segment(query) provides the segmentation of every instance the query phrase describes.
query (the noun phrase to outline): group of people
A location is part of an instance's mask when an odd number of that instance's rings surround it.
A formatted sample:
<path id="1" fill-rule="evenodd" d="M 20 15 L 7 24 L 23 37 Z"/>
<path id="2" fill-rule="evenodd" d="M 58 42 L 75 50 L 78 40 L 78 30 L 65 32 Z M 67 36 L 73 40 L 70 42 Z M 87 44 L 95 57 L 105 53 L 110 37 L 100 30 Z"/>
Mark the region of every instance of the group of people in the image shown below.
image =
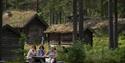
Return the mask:
<path id="1" fill-rule="evenodd" d="M 44 58 L 43 61 L 43 62 L 50 63 L 56 63 L 56 59 L 57 53 L 56 52 L 56 48 L 52 47 L 50 51 L 46 52 L 45 53 L 44 46 L 42 45 L 40 45 L 38 50 L 36 50 L 36 46 L 34 45 L 33 45 L 30 50 L 29 50 L 27 55 L 27 59 L 29 63 L 34 63 L 32 62 L 37 61 L 32 58 L 35 56 Z M 39 61 L 41 63 L 41 60 L 36 60 Z"/>

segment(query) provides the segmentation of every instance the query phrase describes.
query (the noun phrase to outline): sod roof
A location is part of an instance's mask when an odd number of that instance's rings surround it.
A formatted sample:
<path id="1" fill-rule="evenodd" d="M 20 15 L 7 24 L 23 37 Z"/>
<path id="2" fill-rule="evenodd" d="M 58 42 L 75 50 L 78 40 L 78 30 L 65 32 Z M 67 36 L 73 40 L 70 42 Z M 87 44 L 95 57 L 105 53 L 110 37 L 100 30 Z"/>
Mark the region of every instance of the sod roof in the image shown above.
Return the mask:
<path id="1" fill-rule="evenodd" d="M 49 32 L 54 33 L 58 32 L 61 33 L 65 33 L 72 32 L 73 31 L 73 27 L 71 23 L 68 23 L 64 24 L 58 24 L 50 25 L 46 31 L 44 32 L 47 33 L 51 33 Z"/>
<path id="2" fill-rule="evenodd" d="M 84 27 L 86 29 L 88 28 L 90 30 L 93 31 L 97 29 L 102 29 L 102 28 L 106 28 L 107 29 L 107 27 L 109 27 L 109 21 L 108 20 L 101 20 L 101 19 L 90 19 L 90 20 L 87 20 L 84 22 Z M 65 24 L 54 24 L 54 25 L 50 25 L 47 30 L 45 31 L 45 33 L 68 33 L 68 32 L 73 32 L 73 26 L 72 23 L 65 23 Z M 125 26 L 125 19 L 118 19 L 118 27 L 121 28 Z M 78 31 L 78 28 L 77 28 L 77 31 Z M 123 24 L 124 26 L 122 26 Z M 79 27 L 79 26 L 78 27 Z"/>
<path id="3" fill-rule="evenodd" d="M 12 15 L 9 16 L 9 15 L 6 11 L 3 15 L 3 25 L 6 25 L 7 24 L 13 27 L 23 27 L 24 26 L 35 16 L 36 12 L 34 11 L 12 11 L 8 12 Z"/>

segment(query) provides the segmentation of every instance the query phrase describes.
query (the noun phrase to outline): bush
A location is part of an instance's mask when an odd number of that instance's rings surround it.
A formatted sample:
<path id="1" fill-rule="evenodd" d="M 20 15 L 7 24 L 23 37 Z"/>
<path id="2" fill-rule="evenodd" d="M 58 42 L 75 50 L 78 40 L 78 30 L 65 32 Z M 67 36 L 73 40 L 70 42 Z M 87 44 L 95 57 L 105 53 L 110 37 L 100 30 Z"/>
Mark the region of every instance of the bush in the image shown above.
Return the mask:
<path id="1" fill-rule="evenodd" d="M 66 54 L 67 54 L 64 49 L 64 47 L 62 47 L 58 46 L 57 49 L 58 55 L 57 56 L 57 60 L 60 61 L 66 61 Z"/>
<path id="2" fill-rule="evenodd" d="M 121 55 L 120 59 L 120 63 L 124 63 L 125 61 L 125 47 L 123 47 L 121 51 L 122 52 Z"/>
<path id="3" fill-rule="evenodd" d="M 98 36 L 94 37 L 93 47 L 89 46 L 91 45 L 86 45 L 82 46 L 84 45 L 82 44 L 78 41 L 73 44 L 72 47 L 66 48 L 61 48 L 63 47 L 58 48 L 58 55 L 59 53 L 58 59 L 61 60 L 65 61 L 65 63 L 83 63 L 79 61 L 79 59 L 84 61 L 86 63 L 124 63 L 125 61 L 125 38 L 124 40 L 125 36 L 124 35 L 120 35 L 119 37 L 119 41 L 120 45 L 119 43 L 119 48 L 118 48 L 114 50 L 112 50 L 108 48 L 109 44 L 108 38 L 107 36 L 99 37 Z M 79 52 L 83 51 L 82 54 Z M 81 58 L 82 57 L 84 58 Z"/>
<path id="4" fill-rule="evenodd" d="M 74 42 L 74 43 L 71 47 L 65 48 L 58 48 L 58 60 L 62 60 L 67 62 L 65 63 L 84 63 L 85 55 L 84 47 L 82 43 L 79 41 L 78 41 Z"/>
<path id="5" fill-rule="evenodd" d="M 66 62 L 71 63 L 84 63 L 85 55 L 84 47 L 82 43 L 80 41 L 76 41 L 76 43 L 75 41 L 71 48 L 68 49 L 67 58 L 68 56 L 68 61 Z"/>

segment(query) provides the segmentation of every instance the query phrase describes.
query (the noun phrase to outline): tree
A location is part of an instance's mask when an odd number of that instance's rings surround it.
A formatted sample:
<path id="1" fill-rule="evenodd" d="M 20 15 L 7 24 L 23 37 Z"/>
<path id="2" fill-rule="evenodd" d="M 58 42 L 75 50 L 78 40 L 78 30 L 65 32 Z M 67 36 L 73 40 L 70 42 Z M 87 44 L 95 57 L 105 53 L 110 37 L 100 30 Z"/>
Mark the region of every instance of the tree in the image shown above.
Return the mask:
<path id="1" fill-rule="evenodd" d="M 114 22 L 115 20 L 114 25 L 114 43 L 115 43 L 114 47 L 117 48 L 118 46 L 118 28 L 117 30 L 118 26 L 117 28 L 118 24 L 117 26 L 118 22 L 118 17 L 117 13 L 118 15 L 117 10 L 117 0 L 114 0 L 114 19 L 115 17 Z"/>
<path id="2" fill-rule="evenodd" d="M 109 27 L 110 39 L 109 37 L 110 41 L 109 45 L 111 46 L 108 46 L 112 49 L 114 49 L 118 47 L 118 38 L 117 25 L 118 18 L 117 15 L 117 0 L 109 0 L 109 25 L 110 29 Z M 113 12 L 114 12 L 114 17 L 113 16 Z M 113 21 L 113 17 L 114 19 Z M 114 11 L 113 11 L 113 10 L 114 10 Z"/>
<path id="3" fill-rule="evenodd" d="M 114 48 L 114 44 L 113 35 L 114 37 L 113 32 L 113 7 L 112 9 L 113 5 L 112 7 L 113 3 L 113 0 L 109 0 L 109 5 L 108 9 L 109 15 L 109 35 L 110 33 L 109 38 L 109 48 Z"/>
<path id="4" fill-rule="evenodd" d="M 73 41 L 76 41 L 77 39 L 77 0 L 73 0 Z"/>
<path id="5" fill-rule="evenodd" d="M 83 16 L 84 18 L 83 11 L 83 0 L 78 0 L 79 2 L 78 1 L 79 5 L 78 8 L 79 6 L 79 36 L 80 40 L 83 40 L 83 34 L 84 36 L 83 29 L 84 31 L 83 24 L 84 19 Z"/>
<path id="6" fill-rule="evenodd" d="M 118 3 L 118 13 L 119 17 L 125 18 L 125 11 L 124 13 L 125 9 L 125 0 L 119 0 L 117 1 Z"/>
<path id="7" fill-rule="evenodd" d="M 3 0 L 0 0 L 0 43 L 1 43 L 1 39 L 2 29 L 2 8 L 3 10 L 2 5 L 3 7 L 2 3 L 3 5 Z M 1 59 L 1 53 L 0 55 L 0 61 Z M 0 44 L 0 45 L 1 45 L 1 44 Z"/>
<path id="8" fill-rule="evenodd" d="M 39 0 L 37 0 L 37 2 L 36 11 L 39 12 Z"/>

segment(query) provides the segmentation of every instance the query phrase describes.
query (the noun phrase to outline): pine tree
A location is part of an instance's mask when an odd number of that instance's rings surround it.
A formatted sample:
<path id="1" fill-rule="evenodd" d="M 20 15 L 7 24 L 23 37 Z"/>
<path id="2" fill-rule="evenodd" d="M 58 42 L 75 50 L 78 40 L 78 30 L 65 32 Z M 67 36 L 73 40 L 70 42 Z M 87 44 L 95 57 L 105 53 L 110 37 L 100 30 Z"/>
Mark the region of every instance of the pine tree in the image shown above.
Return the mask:
<path id="1" fill-rule="evenodd" d="M 114 0 L 114 15 L 115 15 L 114 19 L 115 17 L 114 22 L 115 20 L 114 25 L 114 43 L 115 43 L 114 47 L 117 48 L 118 46 L 118 29 L 117 28 L 118 24 L 117 26 L 118 22 L 118 17 L 117 13 L 118 15 L 117 10 L 117 0 Z"/>
<path id="2" fill-rule="evenodd" d="M 113 0 L 109 0 L 109 8 L 108 6 L 109 10 L 108 8 L 109 16 L 109 35 L 110 33 L 109 38 L 109 48 L 114 48 L 114 44 L 113 35 L 114 37 L 113 32 L 113 7 L 112 9 L 113 5 L 112 7 L 113 3 Z"/>
<path id="3" fill-rule="evenodd" d="M 118 24 L 117 21 L 118 21 L 118 17 L 117 17 L 117 0 L 109 0 L 109 26 L 110 28 L 109 28 L 109 32 L 110 32 L 110 38 L 109 39 L 110 39 L 110 43 L 109 44 L 111 45 L 109 46 L 111 49 L 114 49 L 118 47 L 118 32 L 117 32 L 117 25 Z M 114 14 L 114 17 L 113 17 L 113 14 Z M 114 18 L 114 19 L 113 19 Z"/>
<path id="4" fill-rule="evenodd" d="M 73 41 L 76 41 L 77 39 L 77 0 L 73 0 Z"/>
<path id="5" fill-rule="evenodd" d="M 0 43 L 1 43 L 1 39 L 2 29 L 2 11 L 3 7 L 2 9 L 3 3 L 2 5 L 3 1 L 4 0 L 0 0 Z M 0 55 L 0 61 L 1 59 L 1 53 Z M 1 44 L 0 44 L 0 45 L 1 45 Z"/>
<path id="6" fill-rule="evenodd" d="M 78 5 L 79 9 L 79 36 L 80 40 L 83 40 L 83 34 L 84 36 L 83 29 L 84 31 L 83 27 L 83 23 L 84 19 L 83 16 L 84 18 L 83 11 L 83 0 L 78 0 L 79 2 L 79 7 Z"/>

